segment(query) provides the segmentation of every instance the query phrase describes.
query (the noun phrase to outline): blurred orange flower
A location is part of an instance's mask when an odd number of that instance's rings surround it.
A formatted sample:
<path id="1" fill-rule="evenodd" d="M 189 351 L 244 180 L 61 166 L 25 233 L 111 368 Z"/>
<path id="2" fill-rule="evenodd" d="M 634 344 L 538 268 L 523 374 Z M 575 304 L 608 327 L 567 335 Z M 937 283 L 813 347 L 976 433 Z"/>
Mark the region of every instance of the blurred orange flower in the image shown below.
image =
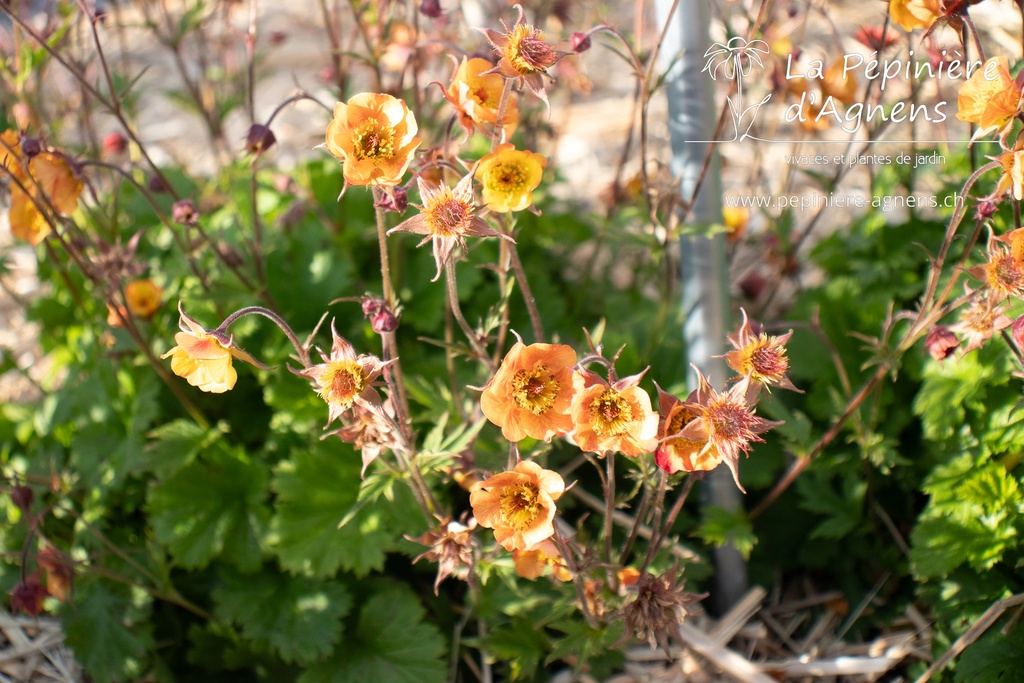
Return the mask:
<path id="1" fill-rule="evenodd" d="M 49 207 L 58 215 L 69 215 L 75 211 L 83 186 L 69 160 L 64 155 L 43 150 L 26 161 L 21 156 L 20 136 L 15 130 L 4 131 L 0 140 L 0 164 L 12 175 L 10 219 L 12 236 L 33 245 L 40 243 L 51 230 L 50 219 L 39 209 Z"/>
<path id="2" fill-rule="evenodd" d="M 460 123 L 468 136 L 476 129 L 489 136 L 497 122 L 499 106 L 505 79 L 499 74 L 493 73 L 494 65 L 486 59 L 476 57 L 469 59 L 464 57 L 454 74 L 450 86 L 443 91 L 444 96 L 457 110 Z M 518 121 L 518 110 L 516 98 L 510 93 L 503 118 L 502 127 L 506 138 L 514 132 Z"/>
<path id="3" fill-rule="evenodd" d="M 512 144 L 504 143 L 479 160 L 474 174 L 481 179 L 483 203 L 492 211 L 502 213 L 525 210 L 532 202 L 532 193 L 540 184 L 547 161 L 543 155 L 525 150 L 516 150 Z"/>
<path id="4" fill-rule="evenodd" d="M 389 235 L 395 232 L 408 232 L 425 236 L 419 246 L 431 240 L 437 268 L 436 276 L 431 280 L 436 282 L 457 245 L 465 248 L 465 236 L 484 237 L 493 236 L 513 241 L 510 237 L 493 229 L 481 218 L 475 215 L 475 207 L 472 188 L 472 174 L 466 174 L 453 189 L 442 183 L 438 188 L 418 177 L 417 182 L 423 203 L 420 213 L 388 231 Z"/>
<path id="5" fill-rule="evenodd" d="M 483 481 L 470 497 L 473 513 L 480 526 L 493 529 L 497 541 L 508 551 L 530 549 L 554 534 L 553 520 L 556 510 L 555 503 L 565 491 L 564 479 L 556 472 L 544 469 L 531 461 L 520 461 L 513 470 L 498 474 Z"/>
<path id="6" fill-rule="evenodd" d="M 175 334 L 175 340 L 178 344 L 160 357 L 164 358 L 171 357 L 171 369 L 178 376 L 187 380 L 189 384 L 209 393 L 223 393 L 233 388 L 237 379 L 237 373 L 232 364 L 232 359 L 236 358 L 262 368 L 266 368 L 247 353 L 234 345 L 232 338 L 217 330 L 209 331 L 186 314 L 179 302 L 179 326 L 181 331 Z"/>
<path id="7" fill-rule="evenodd" d="M 941 0 L 890 0 L 889 7 L 889 13 L 893 22 L 908 31 L 916 29 L 929 29 L 939 19 L 945 15 Z"/>
<path id="8" fill-rule="evenodd" d="M 143 318 L 149 318 L 158 310 L 162 302 L 163 290 L 152 279 L 139 279 L 128 284 L 125 289 L 125 299 L 128 307 L 133 315 Z"/>
<path id="9" fill-rule="evenodd" d="M 602 455 L 608 452 L 617 451 L 630 457 L 652 452 L 657 446 L 658 415 L 653 412 L 649 396 L 638 385 L 643 373 L 621 379 L 610 385 L 596 373 L 585 370 L 574 375 L 576 391 L 571 410 L 574 426 L 572 438 L 581 450 Z"/>
<path id="10" fill-rule="evenodd" d="M 857 99 L 858 82 L 852 74 L 845 73 L 844 60 L 837 60 L 825 70 L 820 85 L 823 95 L 830 96 L 846 105 L 853 104 Z"/>
<path id="11" fill-rule="evenodd" d="M 988 297 L 994 305 L 1010 297 L 1017 297 L 1024 296 L 1024 270 L 1018 258 L 1013 257 L 1013 240 L 1017 235 L 1011 237 L 1007 246 L 1005 237 L 1001 239 L 990 233 L 987 249 L 987 262 L 967 269 L 971 275 L 985 283 L 989 289 Z"/>
<path id="12" fill-rule="evenodd" d="M 974 137 L 975 139 L 997 130 L 1007 130 L 1020 110 L 1022 89 L 1010 75 L 1006 57 L 994 57 L 987 60 L 983 67 L 977 68 L 973 75 L 960 87 L 957 104 L 958 108 L 957 118 L 962 121 L 978 124 L 979 128 Z"/>
<path id="13" fill-rule="evenodd" d="M 746 207 L 723 206 L 722 211 L 723 222 L 727 230 L 726 237 L 729 243 L 733 243 L 738 242 L 744 236 L 750 217 L 750 209 Z"/>
<path id="14" fill-rule="evenodd" d="M 336 157 L 343 161 L 343 172 L 346 184 L 361 186 L 393 186 L 400 183 L 412 160 L 421 139 L 415 136 L 418 130 L 415 118 L 404 101 L 387 94 L 361 93 L 354 96 L 346 103 L 337 103 L 326 133 L 326 148 Z"/>
<path id="15" fill-rule="evenodd" d="M 486 386 L 481 397 L 481 409 L 490 421 L 501 428 L 503 436 L 509 441 L 517 442 L 528 436 L 546 441 L 569 432 L 573 426 L 570 409 L 574 393 L 573 368 L 576 362 L 576 353 L 570 346 L 539 343 L 526 346 L 519 339 L 509 351 L 495 375 Z"/>
<path id="16" fill-rule="evenodd" d="M 323 363 L 310 366 L 295 373 L 311 380 L 318 393 L 329 405 L 328 427 L 346 411 L 356 405 L 379 414 L 383 413 L 381 398 L 372 383 L 392 361 L 382 361 L 376 356 L 365 354 L 357 356 L 352 344 L 337 334 L 333 319 L 331 329 L 333 342 L 330 357 L 318 348 Z"/>
<path id="17" fill-rule="evenodd" d="M 531 580 L 535 580 L 544 574 L 550 566 L 553 575 L 558 581 L 567 582 L 572 580 L 572 575 L 554 542 L 550 540 L 543 540 L 532 548 L 523 550 L 519 549 L 513 551 L 513 559 L 515 571 L 519 576 Z"/>

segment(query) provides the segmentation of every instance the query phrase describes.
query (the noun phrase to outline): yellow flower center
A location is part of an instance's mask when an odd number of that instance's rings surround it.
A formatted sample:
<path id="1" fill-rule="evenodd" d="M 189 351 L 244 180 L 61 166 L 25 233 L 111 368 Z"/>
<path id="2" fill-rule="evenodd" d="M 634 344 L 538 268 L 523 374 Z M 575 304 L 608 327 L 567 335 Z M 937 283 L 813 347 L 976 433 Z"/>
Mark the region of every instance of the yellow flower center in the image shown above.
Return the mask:
<path id="1" fill-rule="evenodd" d="M 367 383 L 367 377 L 359 363 L 353 360 L 331 362 L 321 376 L 319 382 L 321 387 L 320 396 L 329 403 L 346 408 L 352 404 L 356 396 L 360 394 L 365 388 Z"/>
<path id="2" fill-rule="evenodd" d="M 739 359 L 735 368 L 741 375 L 751 375 L 755 380 L 773 383 L 782 380 L 788 370 L 788 359 L 785 354 L 785 349 L 777 344 L 774 338 L 770 339 L 763 334 L 740 350 Z"/>
<path id="3" fill-rule="evenodd" d="M 1017 267 L 1011 254 L 1005 253 L 995 257 L 989 264 L 987 270 L 988 282 L 991 287 L 1002 294 L 1013 296 L 1024 293 L 1024 273 Z"/>
<path id="4" fill-rule="evenodd" d="M 486 178 L 486 183 L 488 188 L 495 191 L 508 193 L 520 191 L 526 183 L 526 172 L 521 164 L 513 162 L 498 163 L 491 169 Z"/>
<path id="5" fill-rule="evenodd" d="M 509 38 L 504 50 L 504 56 L 518 72 L 528 75 L 545 70 L 557 61 L 558 56 L 544 40 L 544 34 L 531 26 L 523 24 L 515 27 Z"/>
<path id="6" fill-rule="evenodd" d="M 665 436 L 670 436 L 678 433 L 691 422 L 698 417 L 698 413 L 694 410 L 688 407 L 679 407 L 671 416 L 666 429 Z M 700 443 L 692 440 L 677 437 L 664 442 L 665 447 L 682 449 L 686 449 Z"/>
<path id="7" fill-rule="evenodd" d="M 560 387 L 554 376 L 550 374 L 545 366 L 539 364 L 530 372 L 519 370 L 511 380 L 513 389 L 512 394 L 513 399 L 518 406 L 536 415 L 541 415 L 545 413 L 553 406 Z"/>
<path id="8" fill-rule="evenodd" d="M 473 216 L 473 204 L 454 198 L 449 188 L 443 188 L 440 194 L 432 200 L 424 210 L 425 217 L 432 234 L 442 236 L 448 236 L 461 235 L 469 225 Z"/>
<path id="9" fill-rule="evenodd" d="M 393 128 L 373 119 L 368 119 L 355 129 L 352 135 L 352 144 L 356 160 L 384 160 L 391 159 L 395 153 L 395 132 Z"/>
<path id="10" fill-rule="evenodd" d="M 617 391 L 608 389 L 590 403 L 593 430 L 600 436 L 617 436 L 626 432 L 630 424 L 634 420 L 632 407 L 626 399 Z"/>
<path id="11" fill-rule="evenodd" d="M 506 487 L 500 495 L 500 508 L 503 521 L 518 532 L 530 527 L 540 515 L 543 507 L 539 499 L 539 489 L 535 484 L 527 483 Z"/>

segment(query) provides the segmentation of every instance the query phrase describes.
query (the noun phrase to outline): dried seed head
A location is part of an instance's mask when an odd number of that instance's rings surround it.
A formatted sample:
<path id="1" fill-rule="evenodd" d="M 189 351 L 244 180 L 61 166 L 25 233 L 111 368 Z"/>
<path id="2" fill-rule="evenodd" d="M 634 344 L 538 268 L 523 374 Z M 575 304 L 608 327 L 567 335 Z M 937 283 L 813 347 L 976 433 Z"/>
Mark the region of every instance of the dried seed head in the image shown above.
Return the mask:
<path id="1" fill-rule="evenodd" d="M 690 606 L 705 598 L 708 594 L 696 594 L 682 590 L 686 581 L 676 585 L 675 579 L 676 570 L 672 570 L 659 577 L 644 573 L 637 581 L 637 598 L 625 607 L 625 620 L 627 635 L 634 634 L 649 643 L 653 650 L 659 643 L 667 652 L 668 648 L 667 636 L 687 617 L 697 613 Z"/>

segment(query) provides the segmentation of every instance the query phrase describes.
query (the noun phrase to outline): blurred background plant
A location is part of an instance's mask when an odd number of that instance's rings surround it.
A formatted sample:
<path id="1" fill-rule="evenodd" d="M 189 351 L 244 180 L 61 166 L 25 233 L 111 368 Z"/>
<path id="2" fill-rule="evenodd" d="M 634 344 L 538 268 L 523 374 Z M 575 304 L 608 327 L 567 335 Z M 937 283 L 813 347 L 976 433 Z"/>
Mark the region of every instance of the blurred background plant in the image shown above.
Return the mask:
<path id="1" fill-rule="evenodd" d="M 982 295 L 957 296 L 969 276 L 953 267 L 994 261 L 979 237 L 1019 229 L 1019 209 L 989 168 L 972 191 L 986 201 L 968 211 L 870 208 L 860 214 L 728 209 L 720 225 L 693 224 L 660 146 L 661 76 L 650 65 L 661 34 L 644 2 L 632 13 L 594 3 L 526 3 L 525 18 L 558 53 L 529 52 L 558 82 L 527 78 L 523 91 L 489 92 L 473 57 L 497 57 L 477 27 L 515 36 L 516 10 L 504 3 L 310 2 L 305 23 L 257 2 L 18 2 L 1 5 L 3 167 L 15 243 L 2 246 L 10 328 L 35 325 L 38 355 L 2 351 L 6 399 L 0 410 L 1 585 L 17 611 L 58 613 L 76 655 L 94 680 L 282 681 L 546 679 L 559 666 L 602 679 L 623 668 L 621 645 L 632 636 L 667 646 L 698 595 L 713 583 L 708 549 L 732 543 L 748 558 L 750 582 L 770 589 L 776 602 L 830 593 L 819 610 L 840 636 L 864 640 L 914 623 L 941 654 L 995 601 L 1021 593 L 1021 526 L 1020 332 L 1009 322 L 1024 311 L 1016 291 L 989 322 L 990 343 L 946 361 L 973 338 L 953 321 Z M 480 394 L 518 332 L 532 341 L 554 341 L 627 377 L 651 367 L 638 386 L 647 396 L 688 396 L 679 305 L 679 235 L 727 231 L 734 301 L 778 337 L 791 328 L 789 379 L 806 393 L 762 392 L 758 415 L 785 422 L 738 465 L 748 509 L 699 512 L 688 495 L 699 475 L 665 472 L 650 455 L 596 458 L 564 439 L 505 441 L 480 411 Z M 380 233 L 416 216 L 429 199 L 412 180 L 454 187 L 472 163 L 496 151 L 507 135 L 517 148 L 547 156 L 539 189 L 515 208 L 483 193 L 489 227 L 517 240 L 471 239 L 445 266 L 407 234 L 385 238 L 391 273 L 382 282 Z M 288 372 L 332 355 L 332 329 L 361 353 L 400 358 L 401 380 L 384 368 L 389 414 L 411 447 L 357 451 L 346 437 L 321 439 L 328 412 L 307 379 Z M 409 174 L 371 192 L 320 145 L 336 104 L 363 92 L 387 93 L 406 102 L 422 140 Z M 472 521 L 471 493 L 522 458 L 556 472 L 573 487 L 559 498 L 553 545 L 531 547 L 528 567 Z M 724 148 L 728 183 L 785 193 L 863 188 L 872 198 L 961 191 L 981 157 L 947 148 L 942 168 L 865 164 L 864 177 L 773 171 L 767 161 L 737 160 L 758 145 Z M 299 347 L 263 317 L 240 317 L 225 335 L 274 371 L 240 364 L 225 393 L 202 393 L 175 376 L 167 360 L 179 323 L 178 302 L 210 331 L 236 311 L 259 305 L 282 316 Z M 745 3 L 716 4 L 715 38 L 763 35 L 773 70 L 802 49 L 783 36 L 810 35 L 826 16 L 816 8 L 780 1 L 748 13 Z M 957 680 L 1014 670 L 1023 649 L 1021 628 L 993 628 L 946 673 Z M 612 108 L 627 112 L 621 138 L 597 141 L 578 114 L 592 87 L 623 88 Z M 750 95 L 832 93 L 844 107 L 879 94 L 830 74 L 800 87 L 778 77 Z M 955 31 L 917 26 L 892 51 L 958 40 Z M 289 45 L 318 44 L 320 66 L 294 77 Z M 27 255 L 37 263 L 38 288 L 24 296 L 10 277 Z M 882 4 L 855 13 L 866 29 L 887 22 Z M 814 125 L 796 135 L 795 151 L 829 131 Z M 858 153 L 872 153 L 886 127 L 868 129 Z M 900 664 L 908 677 L 926 671 L 926 653 Z M 779 655 L 756 641 L 743 646 L 765 660 Z M 540 82 L 551 109 L 531 92 Z"/>

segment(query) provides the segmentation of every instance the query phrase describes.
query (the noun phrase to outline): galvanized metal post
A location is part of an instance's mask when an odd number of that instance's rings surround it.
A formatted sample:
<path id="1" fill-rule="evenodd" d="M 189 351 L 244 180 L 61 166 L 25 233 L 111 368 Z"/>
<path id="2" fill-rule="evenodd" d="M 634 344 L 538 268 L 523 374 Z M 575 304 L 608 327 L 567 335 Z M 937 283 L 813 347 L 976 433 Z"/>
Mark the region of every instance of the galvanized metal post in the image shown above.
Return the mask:
<path id="1" fill-rule="evenodd" d="M 672 153 L 671 170 L 680 179 L 682 198 L 691 198 L 710 146 L 706 143 L 694 143 L 712 139 L 717 118 L 710 77 L 702 72 L 705 61 L 704 55 L 709 46 L 710 4 L 707 0 L 681 0 L 670 18 L 673 0 L 655 0 L 659 26 L 670 25 L 659 53 L 661 69 L 671 68 L 666 84 Z M 727 367 L 722 359 L 713 357 L 724 353 L 728 314 L 728 286 L 724 236 L 719 234 L 712 237 L 684 238 L 681 247 L 684 322 L 683 329 L 689 362 L 702 369 L 716 388 L 722 388 L 727 378 Z M 714 552 L 716 571 L 712 608 L 721 611 L 736 603 L 747 589 L 746 564 L 736 547 L 726 546 Z M 717 154 L 701 188 L 692 211 L 692 220 L 703 223 L 721 223 L 721 186 Z M 703 502 L 730 510 L 738 509 L 741 504 L 740 495 L 727 468 L 719 467 L 705 482 Z M 695 386 L 696 376 L 691 374 L 691 386 Z"/>

